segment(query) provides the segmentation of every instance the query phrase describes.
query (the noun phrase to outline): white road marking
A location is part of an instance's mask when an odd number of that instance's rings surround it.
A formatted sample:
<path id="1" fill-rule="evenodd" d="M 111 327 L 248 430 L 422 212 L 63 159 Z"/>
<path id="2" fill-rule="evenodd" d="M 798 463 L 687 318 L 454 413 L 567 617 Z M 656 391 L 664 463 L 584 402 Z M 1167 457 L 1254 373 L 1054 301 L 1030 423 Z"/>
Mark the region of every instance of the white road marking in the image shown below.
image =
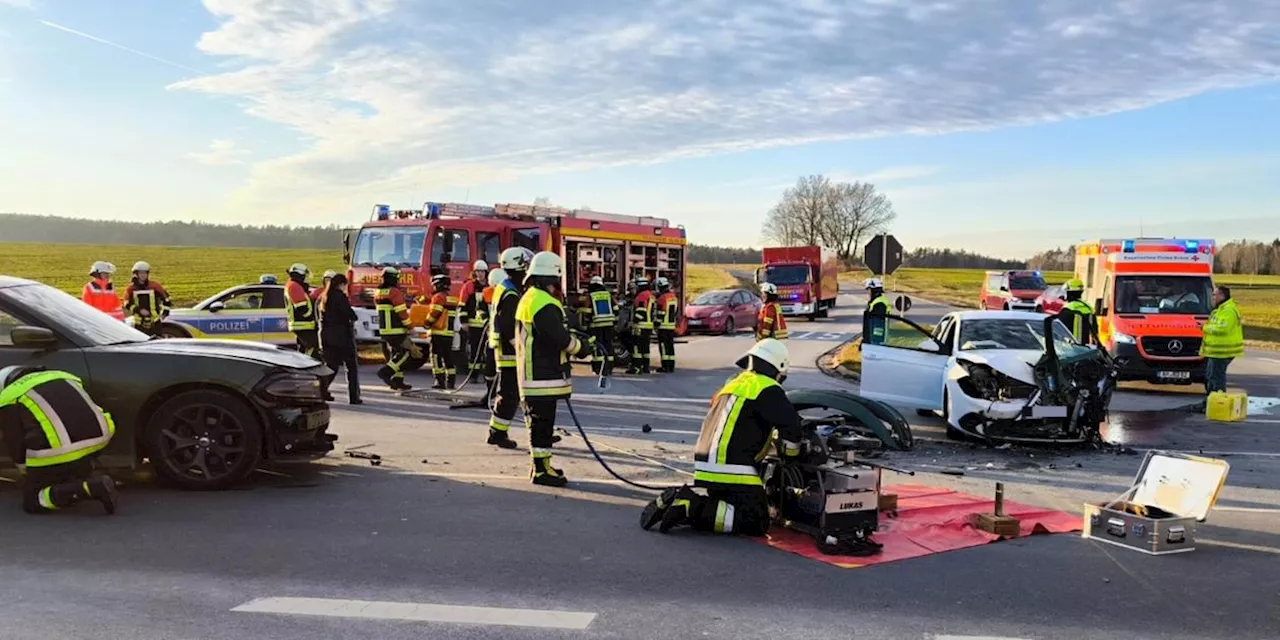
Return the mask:
<path id="1" fill-rule="evenodd" d="M 267 613 L 389 620 L 400 620 L 443 623 L 511 626 L 582 630 L 587 629 L 597 614 L 582 612 L 501 608 L 320 598 L 272 597 L 257 599 L 233 608 L 232 612 Z"/>
<path id="2" fill-rule="evenodd" d="M 1275 513 L 1280 514 L 1280 508 L 1256 508 L 1242 507 L 1216 506 L 1212 510 L 1217 511 L 1241 512 L 1246 513 Z"/>
<path id="3" fill-rule="evenodd" d="M 1280 555 L 1280 548 L 1257 545 L 1253 545 L 1199 538 L 1195 541 L 1200 544 L 1252 551 L 1275 554 Z"/>
<path id="4" fill-rule="evenodd" d="M 632 400 L 642 402 L 673 402 L 699 404 L 709 406 L 710 402 L 710 398 L 696 398 L 664 397 L 629 395 L 599 394 L 575 394 L 572 399 L 575 403 L 582 402 L 588 402 L 598 399 L 602 399 L 615 401 L 624 400 Z"/>
<path id="5" fill-rule="evenodd" d="M 1280 359 L 1270 358 L 1264 357 L 1259 359 L 1272 363 L 1279 364 L 1280 364 Z"/>
<path id="6" fill-rule="evenodd" d="M 933 635 L 934 640 L 1027 640 L 1013 637 L 993 636 L 970 636 L 948 635 Z"/>
<path id="7" fill-rule="evenodd" d="M 1238 451 L 1212 451 L 1190 450 L 1173 450 L 1172 453 L 1178 453 L 1190 455 L 1215 456 L 1231 456 L 1248 457 L 1252 456 L 1259 457 L 1273 457 L 1280 458 L 1280 452 L 1260 452 Z M 1144 449 L 1141 451 L 1168 451 L 1162 450 Z"/>

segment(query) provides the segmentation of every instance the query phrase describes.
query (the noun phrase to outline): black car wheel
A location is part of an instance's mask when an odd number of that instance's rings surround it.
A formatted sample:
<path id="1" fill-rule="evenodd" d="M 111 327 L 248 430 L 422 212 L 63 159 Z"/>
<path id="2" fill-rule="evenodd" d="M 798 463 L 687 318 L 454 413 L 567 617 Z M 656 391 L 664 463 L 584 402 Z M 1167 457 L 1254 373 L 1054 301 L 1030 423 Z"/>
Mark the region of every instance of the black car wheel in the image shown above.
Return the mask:
<path id="1" fill-rule="evenodd" d="M 734 318 L 731 315 L 726 321 L 724 331 L 724 335 L 732 335 L 736 333 L 736 330 Z"/>
<path id="2" fill-rule="evenodd" d="M 155 335 L 157 339 L 178 339 L 189 338 L 190 336 L 185 330 L 177 326 L 166 324 L 162 324 L 157 329 Z"/>
<path id="3" fill-rule="evenodd" d="M 250 475 L 260 460 L 263 434 L 258 416 L 238 398 L 222 391 L 202 390 L 184 392 L 168 400 L 153 413 L 146 429 L 143 445 L 158 476 L 177 487 L 188 490 L 223 490 Z"/>

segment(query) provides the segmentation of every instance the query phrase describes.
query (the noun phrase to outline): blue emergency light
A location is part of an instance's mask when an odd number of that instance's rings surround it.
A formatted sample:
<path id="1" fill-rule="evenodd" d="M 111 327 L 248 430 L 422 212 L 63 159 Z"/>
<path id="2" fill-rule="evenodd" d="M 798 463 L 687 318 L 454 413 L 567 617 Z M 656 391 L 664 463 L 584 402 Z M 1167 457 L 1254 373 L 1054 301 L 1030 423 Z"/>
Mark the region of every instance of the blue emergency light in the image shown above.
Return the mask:
<path id="1" fill-rule="evenodd" d="M 259 283 L 262 284 L 273 285 L 278 283 L 277 277 L 273 275 L 269 274 L 264 274 L 260 276 Z"/>
<path id="2" fill-rule="evenodd" d="M 1131 239 L 1123 240 L 1122 247 L 1122 251 L 1125 253 L 1133 253 L 1135 250 L 1135 241 Z"/>
<path id="3" fill-rule="evenodd" d="M 424 206 L 426 217 L 429 219 L 439 219 L 441 210 L 439 203 L 429 202 Z"/>
<path id="4" fill-rule="evenodd" d="M 380 220 L 385 220 L 389 219 L 391 210 L 389 205 L 381 204 L 376 205 L 377 219 Z"/>
<path id="5" fill-rule="evenodd" d="M 1037 277 L 1042 277 L 1042 272 L 1038 270 L 1034 271 L 1033 270 L 1033 275 Z"/>
<path id="6" fill-rule="evenodd" d="M 1199 245 L 1198 241 L 1194 240 L 1186 240 L 1184 243 L 1184 252 L 1190 254 L 1199 253 Z"/>

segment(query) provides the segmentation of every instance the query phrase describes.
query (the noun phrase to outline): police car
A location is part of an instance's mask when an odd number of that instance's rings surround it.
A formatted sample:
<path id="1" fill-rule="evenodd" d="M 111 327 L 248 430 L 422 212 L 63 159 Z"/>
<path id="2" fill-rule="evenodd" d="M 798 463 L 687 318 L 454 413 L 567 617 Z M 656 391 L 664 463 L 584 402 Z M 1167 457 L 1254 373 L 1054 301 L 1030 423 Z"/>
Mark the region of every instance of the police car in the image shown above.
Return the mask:
<path id="1" fill-rule="evenodd" d="M 285 287 L 272 275 L 263 275 L 257 284 L 235 286 L 227 289 L 187 309 L 174 309 L 156 332 L 163 338 L 208 338 L 259 341 L 282 346 L 294 346 L 296 337 L 288 330 Z"/>

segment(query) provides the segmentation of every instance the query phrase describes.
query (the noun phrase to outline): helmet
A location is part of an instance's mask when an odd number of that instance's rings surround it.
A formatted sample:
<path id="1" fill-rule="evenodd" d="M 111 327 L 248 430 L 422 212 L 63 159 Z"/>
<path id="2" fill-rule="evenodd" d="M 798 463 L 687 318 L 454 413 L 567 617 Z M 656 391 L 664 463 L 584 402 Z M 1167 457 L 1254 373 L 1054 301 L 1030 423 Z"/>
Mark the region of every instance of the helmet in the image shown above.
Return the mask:
<path id="1" fill-rule="evenodd" d="M 309 273 L 309 269 L 305 264 L 299 263 L 295 263 L 288 269 L 288 273 L 293 274 L 300 275 L 306 277 Z"/>
<path id="2" fill-rule="evenodd" d="M 473 265 L 473 271 L 483 271 L 487 272 L 489 269 L 488 263 L 484 260 L 476 260 Z"/>
<path id="3" fill-rule="evenodd" d="M 589 284 L 594 285 L 603 285 L 604 283 L 602 276 L 593 276 L 590 280 Z"/>
<path id="4" fill-rule="evenodd" d="M 870 278 L 864 282 L 864 289 L 868 290 L 877 289 L 883 289 L 884 287 L 883 282 L 878 278 Z"/>
<path id="5" fill-rule="evenodd" d="M 760 285 L 760 289 L 763 294 L 776 295 L 778 292 L 776 285 L 766 282 Z"/>
<path id="6" fill-rule="evenodd" d="M 439 287 L 449 284 L 449 276 L 446 274 L 440 273 L 442 274 L 437 274 L 432 277 L 431 281 L 434 286 Z"/>
<path id="7" fill-rule="evenodd" d="M 150 266 L 147 262 L 143 261 L 137 261 L 133 266 L 131 270 L 133 273 L 144 272 L 150 272 Z"/>
<path id="8" fill-rule="evenodd" d="M 520 247 L 511 247 L 503 252 L 500 257 L 501 269 L 512 271 L 527 271 L 534 256 L 533 252 L 526 248 Z"/>
<path id="9" fill-rule="evenodd" d="M 337 275 L 335 271 L 333 270 L 326 270 L 323 275 L 323 278 L 332 278 L 336 275 Z"/>
<path id="10" fill-rule="evenodd" d="M 278 284 L 278 280 L 275 275 L 269 274 L 262 274 L 259 279 L 259 284 Z"/>
<path id="11" fill-rule="evenodd" d="M 655 279 L 654 283 L 657 288 L 664 290 L 670 288 L 670 281 L 665 277 L 659 277 Z"/>
<path id="12" fill-rule="evenodd" d="M 563 262 L 558 254 L 551 252 L 540 252 L 534 256 L 529 264 L 526 280 L 530 277 L 539 276 L 561 278 L 563 271 Z"/>
<path id="13" fill-rule="evenodd" d="M 102 261 L 93 262 L 89 275 L 93 275 L 99 273 L 108 274 L 112 274 L 116 271 L 114 265 L 108 262 Z"/>
<path id="14" fill-rule="evenodd" d="M 766 338 L 758 342 L 737 361 L 737 366 L 747 369 L 751 369 L 751 359 L 755 358 L 769 364 L 775 368 L 781 376 L 785 376 L 789 370 L 789 352 L 785 344 L 779 340 L 771 338 Z"/>
<path id="15" fill-rule="evenodd" d="M 634 285 L 638 291 L 638 289 L 645 288 L 650 286 L 650 281 L 645 277 L 639 277 L 634 281 Z"/>
<path id="16" fill-rule="evenodd" d="M 500 269 L 495 269 L 489 272 L 488 283 L 491 286 L 496 286 L 506 280 L 508 277 L 504 269 L 498 268 Z"/>
<path id="17" fill-rule="evenodd" d="M 0 369 L 0 390 L 10 384 L 27 375 L 45 370 L 45 367 L 36 366 L 12 365 Z"/>
<path id="18" fill-rule="evenodd" d="M 394 276 L 398 277 L 400 273 L 397 267 L 392 266 L 388 266 L 383 269 L 383 276 Z"/>
<path id="19" fill-rule="evenodd" d="M 1077 278 L 1073 278 L 1065 283 L 1065 290 L 1069 292 L 1082 292 L 1084 289 L 1084 285 L 1083 281 Z"/>

